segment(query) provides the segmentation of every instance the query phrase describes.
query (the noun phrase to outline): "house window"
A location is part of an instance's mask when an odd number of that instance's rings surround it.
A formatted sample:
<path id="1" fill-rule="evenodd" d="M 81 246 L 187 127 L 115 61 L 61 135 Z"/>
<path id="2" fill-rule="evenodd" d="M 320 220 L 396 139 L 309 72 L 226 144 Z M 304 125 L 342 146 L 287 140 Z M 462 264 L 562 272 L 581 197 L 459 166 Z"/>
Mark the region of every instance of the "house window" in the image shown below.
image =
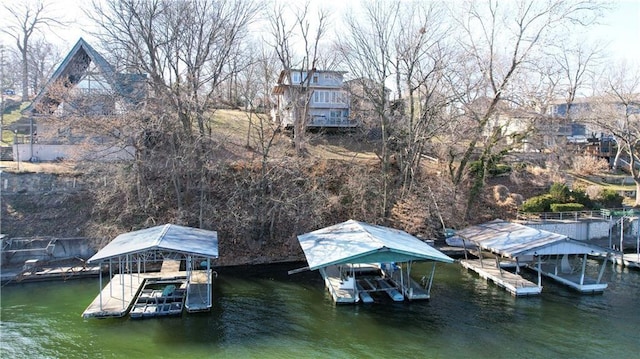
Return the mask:
<path id="1" fill-rule="evenodd" d="M 292 82 L 293 84 L 297 84 L 300 83 L 300 73 L 298 72 L 293 72 L 292 75 Z"/>
<path id="2" fill-rule="evenodd" d="M 319 81 L 319 75 L 316 73 L 314 73 L 312 78 L 312 82 L 313 84 L 317 84 Z"/>

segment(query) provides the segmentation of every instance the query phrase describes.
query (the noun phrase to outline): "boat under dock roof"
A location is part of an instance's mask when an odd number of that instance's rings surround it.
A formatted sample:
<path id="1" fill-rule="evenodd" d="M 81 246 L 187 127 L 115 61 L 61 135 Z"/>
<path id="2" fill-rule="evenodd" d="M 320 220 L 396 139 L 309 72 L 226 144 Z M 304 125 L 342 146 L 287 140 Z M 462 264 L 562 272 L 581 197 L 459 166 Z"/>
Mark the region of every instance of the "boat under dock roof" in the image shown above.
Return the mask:
<path id="1" fill-rule="evenodd" d="M 308 267 L 299 270 L 289 271 L 290 274 L 306 269 L 319 270 L 335 303 L 373 302 L 371 295 L 377 292 L 385 292 L 395 301 L 404 300 L 429 299 L 431 285 L 435 269 L 435 262 L 453 263 L 453 259 L 419 239 L 401 230 L 350 220 L 345 222 L 297 236 L 308 263 Z M 411 278 L 412 261 L 433 261 L 434 265 L 427 282 L 422 287 Z M 361 273 L 363 268 L 375 268 L 379 273 L 366 275 Z"/>

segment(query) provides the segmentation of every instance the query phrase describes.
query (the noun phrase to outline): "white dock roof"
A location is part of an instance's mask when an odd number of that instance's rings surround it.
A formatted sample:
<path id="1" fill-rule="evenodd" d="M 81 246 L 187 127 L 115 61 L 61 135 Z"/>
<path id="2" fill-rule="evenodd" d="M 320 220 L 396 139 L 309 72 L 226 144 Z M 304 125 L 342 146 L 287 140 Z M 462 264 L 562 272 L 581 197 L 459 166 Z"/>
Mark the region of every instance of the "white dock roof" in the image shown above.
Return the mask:
<path id="1" fill-rule="evenodd" d="M 97 262 L 123 255 L 155 250 L 181 253 L 189 255 L 194 255 L 212 258 L 218 258 L 218 243 L 217 232 L 213 231 L 171 224 L 167 224 L 154 227 L 121 234 L 90 258 L 88 262 Z"/>
<path id="2" fill-rule="evenodd" d="M 455 233 L 459 236 L 475 244 L 481 248 L 506 257 L 514 258 L 523 255 L 581 254 L 606 254 L 606 249 L 568 238 L 567 236 L 529 227 L 521 224 L 508 222 L 499 219 L 482 224 L 468 227 Z"/>
<path id="3" fill-rule="evenodd" d="M 297 236 L 305 255 L 310 271 L 330 265 L 352 263 L 373 263 L 402 262 L 414 260 L 429 260 L 452 263 L 453 259 L 415 237 L 403 231 L 386 227 L 368 224 L 352 220 Z"/>

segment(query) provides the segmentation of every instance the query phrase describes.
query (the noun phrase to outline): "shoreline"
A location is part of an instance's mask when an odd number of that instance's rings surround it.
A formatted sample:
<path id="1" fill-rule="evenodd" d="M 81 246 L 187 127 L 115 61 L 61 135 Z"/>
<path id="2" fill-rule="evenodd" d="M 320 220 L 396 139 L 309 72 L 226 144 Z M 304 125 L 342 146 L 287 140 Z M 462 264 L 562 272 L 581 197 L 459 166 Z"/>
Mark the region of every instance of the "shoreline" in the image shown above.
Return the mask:
<path id="1" fill-rule="evenodd" d="M 11 284 L 16 284 L 49 281 L 61 281 L 90 278 L 99 276 L 100 270 L 99 266 L 73 265 L 55 265 L 44 263 L 33 270 L 25 269 L 24 265 L 17 265 L 2 267 L 0 270 L 0 284 L 3 286 Z M 253 263 L 249 262 L 233 264 L 213 265 L 212 269 L 217 272 L 235 276 L 261 276 L 265 275 L 285 273 L 289 270 L 305 267 L 308 264 L 303 260 L 285 260 L 283 261 L 274 261 L 258 263 Z M 459 258 L 465 255 L 462 248 L 445 246 L 432 245 L 433 247 L 454 258 Z M 103 274 L 109 272 L 103 269 Z"/>

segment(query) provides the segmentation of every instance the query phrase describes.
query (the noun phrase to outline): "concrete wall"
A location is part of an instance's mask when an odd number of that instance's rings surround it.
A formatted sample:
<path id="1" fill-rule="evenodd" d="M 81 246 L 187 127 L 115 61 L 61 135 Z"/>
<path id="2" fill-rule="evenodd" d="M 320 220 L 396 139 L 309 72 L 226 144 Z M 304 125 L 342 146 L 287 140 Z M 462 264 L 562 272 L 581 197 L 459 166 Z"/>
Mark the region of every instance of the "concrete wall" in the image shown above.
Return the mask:
<path id="1" fill-rule="evenodd" d="M 14 238 L 10 239 L 2 239 L 2 247 L 1 258 L 3 267 L 12 266 L 22 266 L 26 260 L 35 259 L 42 261 L 53 261 L 76 258 L 81 258 L 85 260 L 92 256 L 97 252 L 90 246 L 87 238 Z"/>
<path id="2" fill-rule="evenodd" d="M 568 236 L 570 238 L 578 240 L 588 240 L 605 238 L 609 238 L 609 230 L 612 224 L 607 221 L 604 220 L 600 221 L 581 221 L 577 222 L 571 221 L 556 221 L 536 222 L 522 223 L 528 226 L 534 228 Z"/>
<path id="3" fill-rule="evenodd" d="M 123 149 L 106 146 L 57 145 L 35 144 L 13 144 L 13 160 L 17 162 L 20 161 L 53 161 L 61 159 L 66 159 L 82 161 L 83 160 L 108 162 L 113 161 L 133 160 L 135 151 L 134 147 L 127 147 Z"/>

